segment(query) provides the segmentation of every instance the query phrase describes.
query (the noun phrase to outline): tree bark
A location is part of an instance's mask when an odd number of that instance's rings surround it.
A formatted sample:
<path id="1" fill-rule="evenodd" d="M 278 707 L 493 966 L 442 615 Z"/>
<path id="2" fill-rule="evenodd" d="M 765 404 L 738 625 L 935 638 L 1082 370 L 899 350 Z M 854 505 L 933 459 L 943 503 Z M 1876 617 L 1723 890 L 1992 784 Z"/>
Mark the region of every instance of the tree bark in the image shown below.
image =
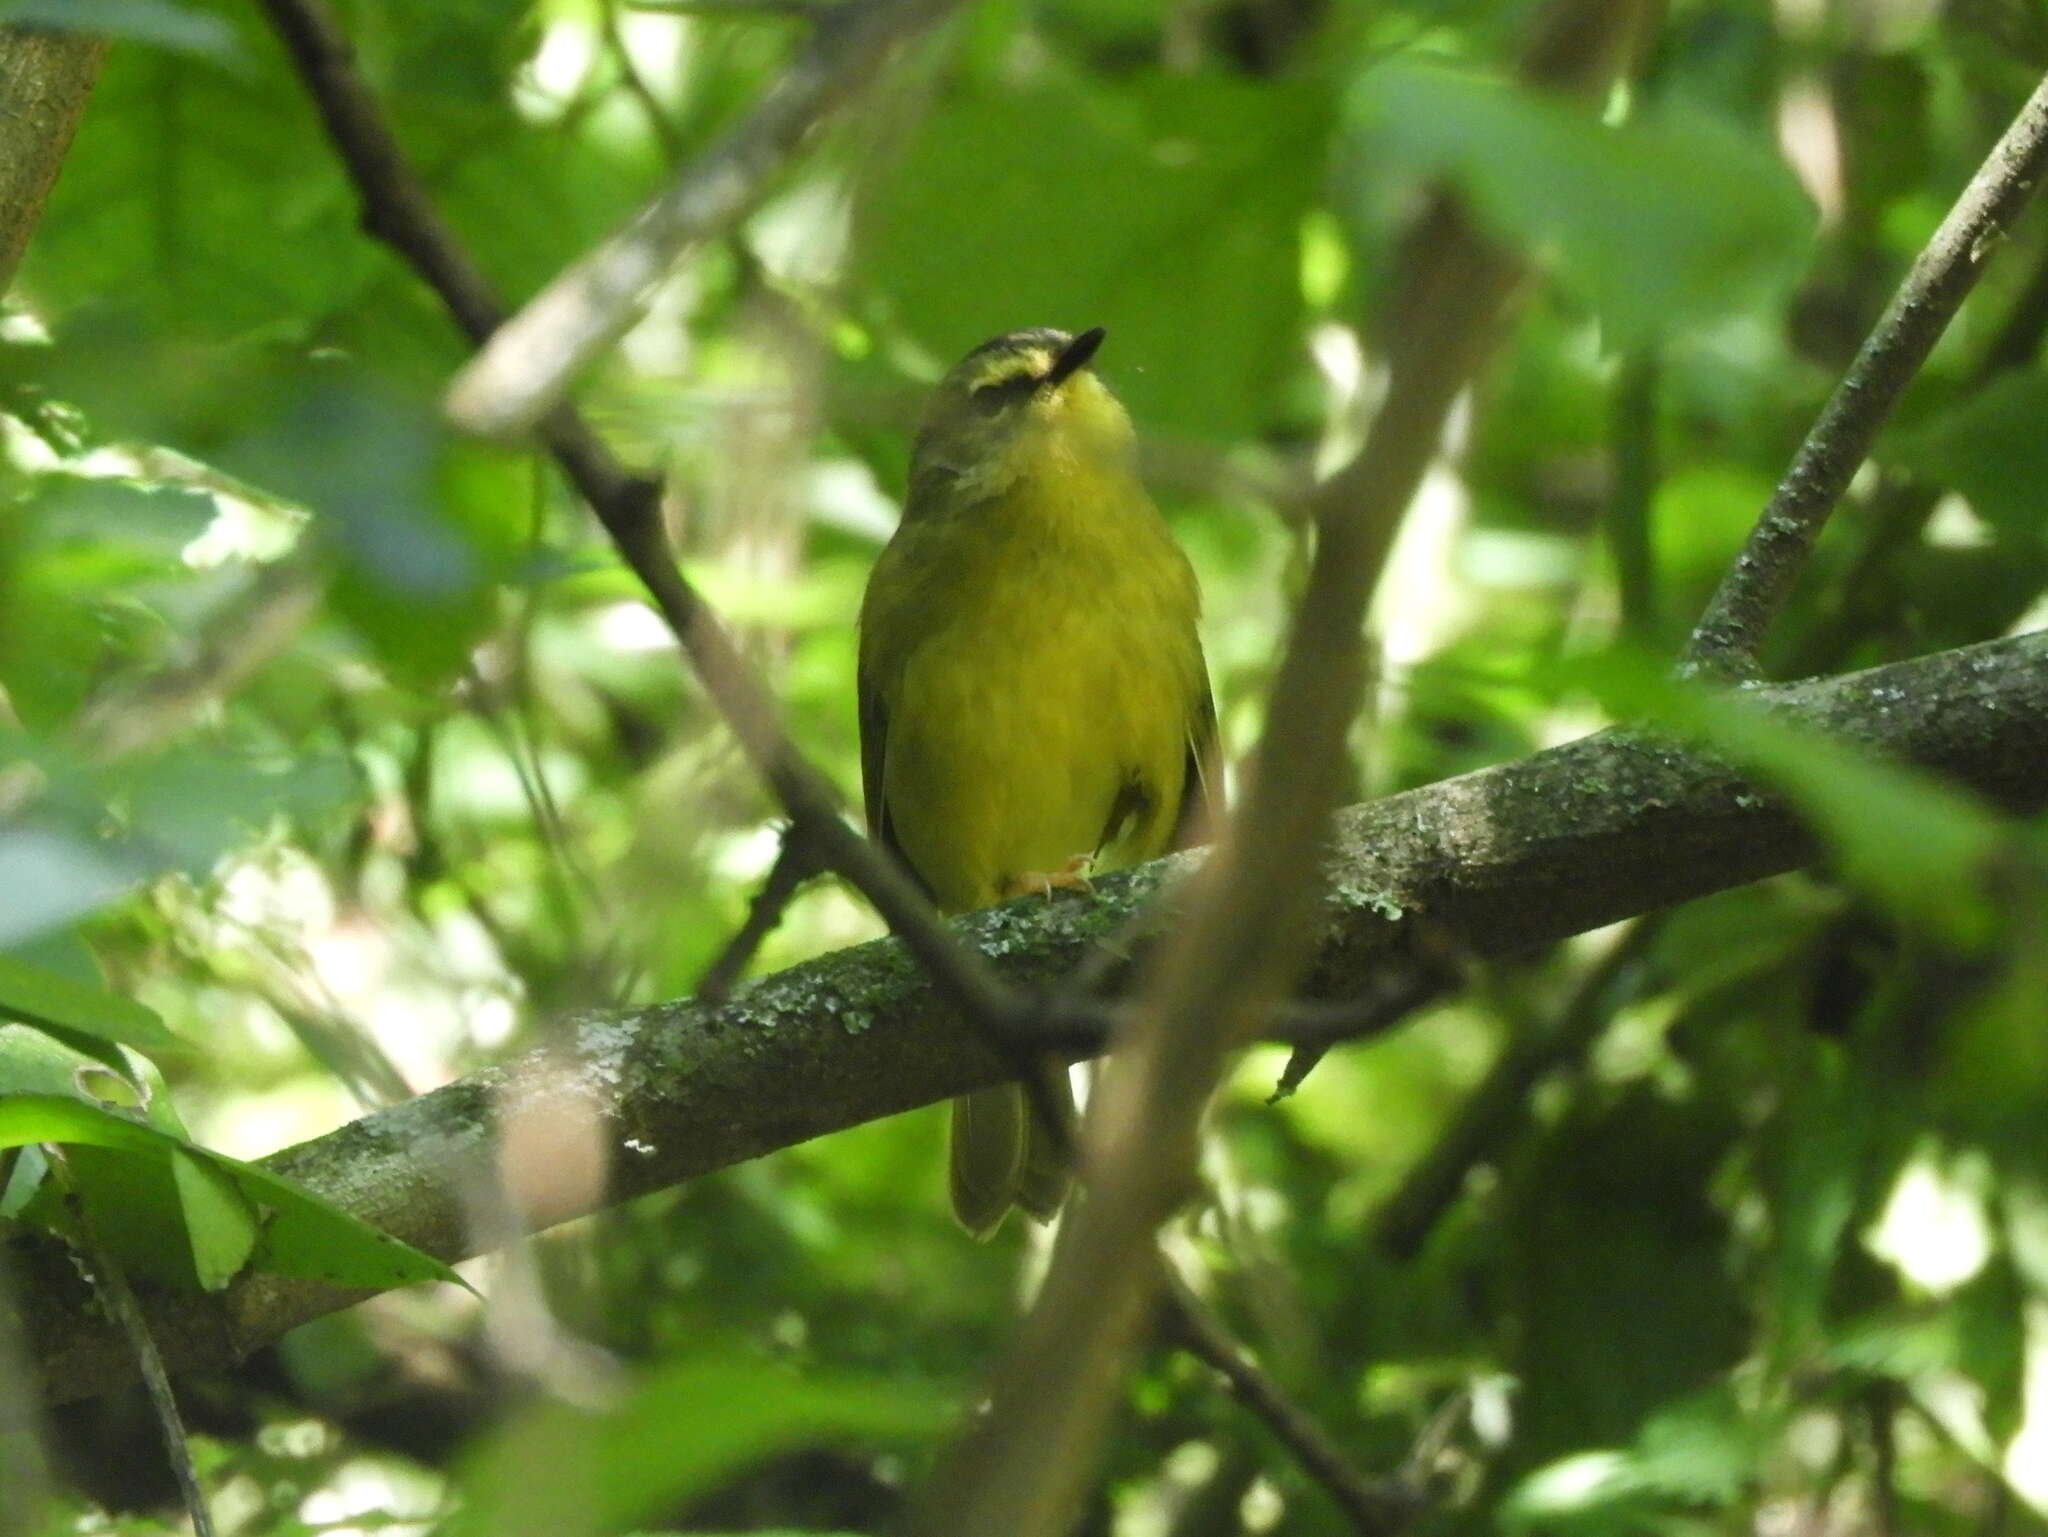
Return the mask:
<path id="1" fill-rule="evenodd" d="M 70 144 L 108 47 L 103 38 L 72 32 L 0 27 L 0 294 L 7 292 Z"/>
<path id="2" fill-rule="evenodd" d="M 507 1112 L 556 1111 L 599 1130 L 610 1178 L 581 1205 L 548 1209 L 543 1226 L 854 1124 L 952 1097 L 1003 1077 L 1001 1054 L 962 1027 L 898 941 L 878 939 L 761 979 L 718 1008 L 680 1002 L 568 1021 L 557 1045 L 357 1121 L 265 1160 L 266 1166 L 445 1260 L 479 1252 L 468 1211 L 478 1192 L 494 1189 L 495 1129 Z M 1312 988 L 1325 997 L 1357 992 L 1426 925 L 1479 956 L 1503 956 L 1811 863 L 1819 851 L 1785 803 L 1710 755 L 1619 728 L 1504 765 L 1345 810 L 1339 817 Z M 1948 777 L 2015 811 L 2048 806 L 2048 631 L 1841 676 L 1750 693 L 1788 720 Z M 1017 902 L 959 920 L 957 932 L 1016 986 L 1051 985 L 1201 856 L 1177 855 L 1100 882 L 1096 901 Z M 217 1297 L 146 1297 L 155 1338 L 174 1368 L 221 1364 L 300 1323 L 359 1301 L 359 1294 L 275 1275 L 246 1275 Z M 28 1342 L 52 1399 L 83 1397 L 126 1379 L 133 1370 L 118 1334 L 95 1316 L 71 1266 L 47 1245 L 20 1243 L 17 1282 Z"/>

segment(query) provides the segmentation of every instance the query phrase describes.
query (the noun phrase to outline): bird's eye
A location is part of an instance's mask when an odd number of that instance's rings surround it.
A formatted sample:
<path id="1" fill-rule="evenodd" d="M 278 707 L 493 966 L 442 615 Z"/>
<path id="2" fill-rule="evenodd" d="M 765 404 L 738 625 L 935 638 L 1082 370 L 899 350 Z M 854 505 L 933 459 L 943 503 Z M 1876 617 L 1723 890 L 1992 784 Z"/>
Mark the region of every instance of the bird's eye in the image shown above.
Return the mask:
<path id="1" fill-rule="evenodd" d="M 970 393 L 970 397 L 978 407 L 992 411 L 1027 395 L 1039 384 L 1038 376 L 1024 370 L 977 386 Z"/>

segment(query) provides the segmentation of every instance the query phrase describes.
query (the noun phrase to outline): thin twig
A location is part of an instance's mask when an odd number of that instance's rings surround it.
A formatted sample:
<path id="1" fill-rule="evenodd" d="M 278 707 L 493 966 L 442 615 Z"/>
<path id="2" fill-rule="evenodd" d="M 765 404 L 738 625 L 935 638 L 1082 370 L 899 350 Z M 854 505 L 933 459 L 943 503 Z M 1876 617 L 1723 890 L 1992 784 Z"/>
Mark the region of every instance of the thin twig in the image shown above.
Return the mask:
<path id="1" fill-rule="evenodd" d="M 744 922 L 701 976 L 693 995 L 695 1002 L 712 1007 L 725 1001 L 769 934 L 779 925 L 793 896 L 818 868 L 792 827 L 784 830 L 776 859 L 751 902 Z"/>
<path id="2" fill-rule="evenodd" d="M 1408 1015 L 1468 982 L 1474 974 L 1474 957 L 1459 940 L 1440 925 L 1418 918 L 1405 932 L 1403 953 L 1375 969 L 1369 988 L 1345 999 L 1311 1005 L 1291 1004 L 1276 1013 L 1274 1026 L 1288 1032 L 1294 1048 L 1268 1101 L 1273 1103 L 1293 1095 L 1332 1047 L 1349 1042 L 1369 1039 L 1393 1027 Z"/>
<path id="3" fill-rule="evenodd" d="M 2048 167 L 2048 78 L 2043 78 L 1912 266 L 1822 411 L 1689 639 L 1681 667 L 1686 674 L 1739 679 L 1757 676 L 1761 646 L 1828 518 L 1868 453 L 1884 421 L 1984 269 L 1986 261 Z"/>
<path id="4" fill-rule="evenodd" d="M 1011 995 L 985 963 L 950 935 L 916 884 L 896 863 L 847 824 L 829 782 L 801 756 L 781 728 L 773 700 L 718 619 L 680 574 L 661 525 L 656 483 L 625 472 L 576 413 L 564 407 L 540 424 L 541 439 L 645 587 L 756 771 L 764 777 L 814 854 L 864 895 L 954 1002 L 970 1017 L 997 1017 L 1015 1009 Z M 504 313 L 489 284 L 427 195 L 356 68 L 351 47 L 322 0 L 260 0 L 288 49 L 358 190 L 366 229 L 402 255 L 437 293 L 470 340 L 482 344 L 497 328 Z"/>
<path id="5" fill-rule="evenodd" d="M 1918 539 L 1940 498 L 1940 488 L 1895 472 L 1885 478 L 1872 498 L 1861 543 L 1836 582 L 1832 604 L 1791 648 L 1790 676 L 1807 676 L 1838 670 L 1861 641 L 1885 619 L 1898 616 L 1898 591 L 1888 569 L 1898 555 Z M 1994 379 L 2034 361 L 2048 332 L 2048 250 L 2037 253 L 2032 270 L 1968 377 L 1957 400 L 1972 398 Z"/>
<path id="6" fill-rule="evenodd" d="M 1424 1494 L 1401 1477 L 1371 1481 L 1348 1461 L 1323 1426 L 1248 1355 L 1206 1303 L 1191 1290 L 1162 1255 L 1161 1317 L 1174 1343 L 1218 1371 L 1239 1403 L 1256 1416 L 1342 1511 L 1353 1531 L 1364 1537 L 1391 1537 L 1409 1525 L 1425 1503 Z"/>
<path id="7" fill-rule="evenodd" d="M 165 1451 L 196 1537 L 214 1537 L 212 1518 L 191 1457 L 186 1434 L 165 1365 L 122 1266 L 96 1232 L 92 1214 L 73 1181 L 64 1147 L 48 1143 L 44 1149 L 54 1179 L 76 1224 L 79 1247 L 97 1295 L 122 1332 L 137 1365 L 165 1443 Z"/>
<path id="8" fill-rule="evenodd" d="M 942 19 L 960 0 L 863 0 L 823 15 L 804 50 L 745 120 L 686 168 L 625 226 L 564 271 L 497 331 L 451 383 L 445 403 L 450 418 L 467 430 L 496 438 L 531 431 L 561 403 L 574 379 L 636 320 L 652 287 L 699 245 L 727 230 L 758 202 L 821 121 L 876 76 L 896 46 Z"/>

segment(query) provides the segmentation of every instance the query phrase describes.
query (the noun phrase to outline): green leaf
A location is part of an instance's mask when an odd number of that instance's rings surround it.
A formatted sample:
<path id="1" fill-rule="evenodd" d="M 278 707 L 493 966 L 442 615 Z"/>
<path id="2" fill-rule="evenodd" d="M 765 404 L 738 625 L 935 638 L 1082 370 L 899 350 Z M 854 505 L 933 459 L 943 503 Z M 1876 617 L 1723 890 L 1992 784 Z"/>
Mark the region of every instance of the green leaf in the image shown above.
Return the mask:
<path id="1" fill-rule="evenodd" d="M 1843 877 L 1896 915 L 1962 946 L 1983 945 L 1998 929 L 1998 916 L 1984 880 L 2009 837 L 1998 815 L 1969 793 L 1914 769 L 1880 760 L 1848 744 L 1791 724 L 1737 693 L 1675 684 L 1649 659 L 1614 654 L 1582 664 L 1574 670 L 1612 710 L 1674 727 L 1693 736 L 1785 795 L 1838 861 Z"/>
<path id="2" fill-rule="evenodd" d="M 261 431 L 221 451 L 221 463 L 312 511 L 312 530 L 337 557 L 338 572 L 329 596 L 333 607 L 368 640 L 395 675 L 410 683 L 433 684 L 458 668 L 496 613 L 489 582 L 500 570 L 526 509 L 517 495 L 500 495 L 482 515 L 472 492 L 482 452 L 453 444 L 437 426 L 426 402 L 404 400 L 363 372 L 318 362 L 295 373 L 283 408 Z"/>
<path id="3" fill-rule="evenodd" d="M 269 40 L 257 33 L 249 49 L 258 67 L 243 71 L 193 67 L 191 60 L 160 49 L 115 48 L 111 52 L 17 280 L 24 294 L 57 313 L 116 294 L 160 325 L 207 337 L 238 336 L 285 325 L 301 336 L 314 317 L 362 290 L 378 260 L 357 226 L 355 204 L 303 94 Z M 164 377 L 143 374 L 128 383 L 164 393 Z"/>
<path id="4" fill-rule="evenodd" d="M 184 1044 L 163 1025 L 157 1014 L 142 1004 L 0 955 L 0 1014 L 33 1024 L 61 1026 L 145 1052 L 174 1051 Z"/>
<path id="5" fill-rule="evenodd" d="M 232 1175 L 211 1161 L 182 1148 L 172 1148 L 169 1162 L 196 1276 L 202 1289 L 214 1292 L 226 1286 L 250 1260 L 261 1230 L 256 1212 L 237 1187 Z"/>
<path id="6" fill-rule="evenodd" d="M 1523 1385 L 1517 1400 L 1515 1448 L 1521 1459 L 1547 1458 L 1630 1439 L 1644 1415 L 1671 1398 L 1699 1391 L 1739 1357 L 1746 1340 L 1743 1299 L 1726 1267 L 1727 1220 L 1709 1197 L 1709 1184 L 1738 1127 L 1723 1106 L 1706 1101 L 1675 1102 L 1638 1083 L 1611 1107 L 1588 1104 L 1552 1128 L 1501 1207 L 1509 1241 L 1508 1280 L 1515 1298 L 1515 1370 Z"/>
<path id="7" fill-rule="evenodd" d="M 243 1200 L 264 1213 L 262 1232 L 249 1257 L 255 1268 L 344 1286 L 380 1290 L 427 1280 L 461 1281 L 450 1267 L 279 1177 L 257 1167 L 193 1147 L 179 1139 L 79 1099 L 53 1094 L 21 1094 L 0 1097 L 0 1148 L 47 1141 L 100 1148 L 137 1158 L 161 1175 L 177 1152 L 204 1162 L 224 1176 Z M 208 1221 L 220 1224 L 204 1235 L 205 1258 L 194 1267 L 201 1278 L 224 1257 L 236 1239 L 215 1198 L 208 1201 Z M 111 1241 L 128 1224 L 152 1217 L 141 1198 L 132 1196 L 107 1212 L 101 1235 Z"/>
<path id="8" fill-rule="evenodd" d="M 0 0 L 0 24 L 49 28 L 92 33 L 124 41 L 151 44 L 169 50 L 222 60 L 233 58 L 237 52 L 234 33 L 220 18 L 163 0 Z"/>
<path id="9" fill-rule="evenodd" d="M 1969 396 L 1963 403 L 1891 442 L 1889 458 L 1926 479 L 1959 491 L 2006 542 L 2037 551 L 2048 542 L 2048 440 L 2048 372 L 2034 369 L 2010 371 Z"/>
<path id="10" fill-rule="evenodd" d="M 91 1036 L 77 1035 L 73 1040 L 39 1026 L 0 1023 L 0 1096 L 22 1094 L 63 1095 L 87 1099 L 79 1084 L 80 1073 L 96 1068 L 124 1074 L 127 1066 L 117 1049 Z"/>
<path id="11" fill-rule="evenodd" d="M 1715 120 L 1697 116 L 1654 117 L 1606 128 L 1589 110 L 1504 84 L 1439 68 L 1386 64 L 1362 79 L 1352 106 L 1370 153 L 1399 158 L 1423 175 L 1450 175 L 1468 192 L 1483 217 L 1513 243 L 1554 259 L 1559 281 L 1600 314 L 1609 346 L 1623 348 L 1738 312 L 1788 285 L 1808 256 L 1814 213 L 1783 160 L 1768 147 Z"/>
<path id="12" fill-rule="evenodd" d="M 92 542 L 125 548 L 154 557 L 161 566 L 172 570 L 182 548 L 201 535 L 217 513 L 213 496 L 181 486 L 144 483 L 117 478 L 51 474 L 35 477 L 32 488 L 40 542 L 47 545 Z"/>
<path id="13" fill-rule="evenodd" d="M 1782 1373 L 1797 1367 L 1820 1340 L 1829 1288 L 1851 1222 L 1864 1211 L 1875 1165 L 1887 1152 L 1895 1161 L 1899 1151 L 1884 1142 L 1886 1102 L 1878 1091 L 1882 1081 L 1868 1065 L 1850 1059 L 1834 1041 L 1807 1042 L 1759 1158 L 1759 1176 L 1771 1199 L 1775 1304 L 1770 1314 L 1773 1366 Z"/>
<path id="14" fill-rule="evenodd" d="M 1999 956 L 1999 970 L 1986 986 L 1958 1001 L 1942 1030 L 1933 1087 L 1948 1120 L 1980 1136 L 2010 1139 L 2040 1163 L 2048 1163 L 2048 1130 L 2043 1127 L 2040 1108 L 2048 1091 L 2048 1033 L 2041 1028 L 2041 1002 L 2048 993 L 2048 938 L 2022 924 Z"/>
<path id="15" fill-rule="evenodd" d="M 1648 1417 L 1633 1447 L 1576 1452 L 1533 1472 L 1510 1491 L 1501 1506 L 1501 1531 L 1508 1533 L 1570 1533 L 1577 1537 L 1631 1537 L 1637 1533 L 1672 1530 L 1657 1519 L 1658 1510 L 1693 1511 L 1737 1505 L 1749 1489 L 1757 1462 L 1768 1446 L 1763 1426 L 1746 1414 L 1731 1391 L 1718 1387 L 1667 1404 Z"/>
<path id="16" fill-rule="evenodd" d="M 113 781 L 135 838 L 146 845 L 159 862 L 203 879 L 222 855 L 246 842 L 277 816 L 305 817 L 342 802 L 353 785 L 347 763 L 333 754 L 311 754 L 296 762 L 258 763 L 206 746 L 169 751 L 145 762 L 124 765 Z"/>
<path id="17" fill-rule="evenodd" d="M 535 1537 L 571 1530 L 594 1534 L 618 1532 L 721 1484 L 740 1469 L 787 1449 L 823 1441 L 929 1442 L 949 1425 L 951 1405 L 927 1386 L 820 1372 L 799 1378 L 765 1364 L 730 1360 L 693 1360 L 662 1370 L 613 1407 L 594 1413 L 551 1402 L 520 1417 L 469 1458 L 461 1476 L 468 1500 L 455 1529 L 509 1537 Z"/>
<path id="18" fill-rule="evenodd" d="M 146 866 L 129 851 L 86 837 L 65 827 L 22 822 L 0 827 L 0 891 L 8 894 L 0 906 L 0 949 L 15 949 L 102 908 L 132 888 L 147 872 Z"/>
<path id="19" fill-rule="evenodd" d="M 1295 348 L 1302 309 L 1298 269 L 1301 223 L 1316 190 L 1331 111 L 1321 84 L 1138 75 L 1116 87 L 1049 72 L 1022 86 L 1000 83 L 962 89 L 931 112 L 905 158 L 865 205 L 856 254 L 862 277 L 934 358 L 947 365 L 989 336 L 1026 326 L 1107 327 L 1100 368 L 1141 424 L 1223 437 L 1273 421 L 1277 378 Z"/>
<path id="20" fill-rule="evenodd" d="M 382 1290 L 433 1280 L 468 1286 L 450 1266 L 353 1216 L 303 1188 L 253 1165 L 207 1154 L 230 1169 L 244 1195 L 267 1210 L 267 1222 L 253 1262 L 259 1269 L 340 1286 Z"/>

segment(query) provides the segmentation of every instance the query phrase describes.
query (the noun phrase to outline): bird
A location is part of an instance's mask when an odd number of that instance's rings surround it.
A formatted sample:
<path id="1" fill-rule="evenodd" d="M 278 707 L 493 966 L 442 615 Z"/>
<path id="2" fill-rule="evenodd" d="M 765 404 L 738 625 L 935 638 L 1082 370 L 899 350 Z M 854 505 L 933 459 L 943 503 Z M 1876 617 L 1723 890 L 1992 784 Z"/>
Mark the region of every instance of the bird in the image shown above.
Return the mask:
<path id="1" fill-rule="evenodd" d="M 1222 808 L 1216 714 L 1199 632 L 1200 594 L 1194 570 L 1139 479 L 1135 431 L 1126 410 L 1091 367 L 1105 331 L 1011 330 L 972 349 L 935 387 L 913 443 L 903 516 L 871 572 L 859 616 L 857 701 L 865 813 L 870 835 L 902 863 L 943 913 L 964 913 L 1022 895 L 1086 887 L 1089 875 L 1144 861 L 1198 840 Z M 993 1236 L 1013 1206 L 1044 1222 L 1054 1217 L 1069 1191 L 1073 1100 L 1064 1061 L 1040 1062 L 1041 1093 L 1012 1083 L 958 1097 L 952 1107 L 948 1185 L 955 1216 L 977 1239 Z"/>

